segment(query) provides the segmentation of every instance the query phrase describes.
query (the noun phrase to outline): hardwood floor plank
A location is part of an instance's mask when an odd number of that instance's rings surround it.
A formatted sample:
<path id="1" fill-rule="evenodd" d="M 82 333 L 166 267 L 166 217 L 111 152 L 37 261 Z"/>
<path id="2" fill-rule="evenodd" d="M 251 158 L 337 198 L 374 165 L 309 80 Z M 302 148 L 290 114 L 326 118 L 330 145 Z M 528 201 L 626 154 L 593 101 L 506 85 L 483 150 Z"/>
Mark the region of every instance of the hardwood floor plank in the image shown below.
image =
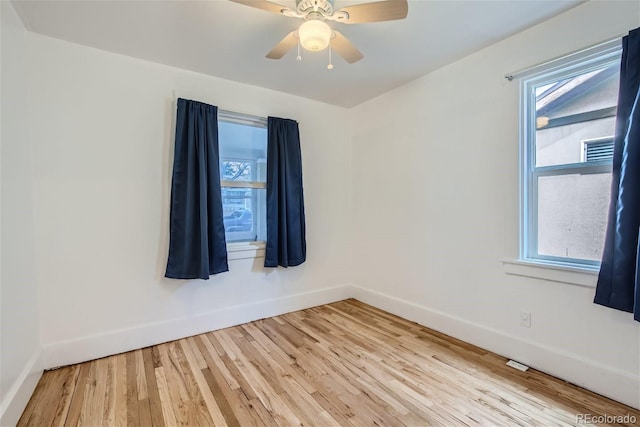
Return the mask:
<path id="1" fill-rule="evenodd" d="M 148 426 L 152 426 L 150 406 L 148 397 L 143 399 L 138 399 L 138 403 L 139 423 L 141 427 Z"/>
<path id="2" fill-rule="evenodd" d="M 248 332 L 256 342 L 262 346 L 266 351 L 270 353 L 272 357 L 289 364 L 295 363 L 295 359 L 294 359 L 288 355 L 270 339 L 253 323 L 249 323 L 241 326 L 242 328 Z"/>
<path id="3" fill-rule="evenodd" d="M 151 346 L 153 365 L 154 369 L 162 366 L 158 348 L 156 347 L 158 346 L 153 346 L 152 348 Z"/>
<path id="4" fill-rule="evenodd" d="M 115 422 L 115 426 L 119 427 L 123 427 L 127 426 L 127 398 L 128 400 L 127 391 L 127 358 L 126 354 L 121 354 L 114 356 L 116 362 L 115 365 L 115 376 L 116 380 L 115 395 L 116 403 Z"/>
<path id="5" fill-rule="evenodd" d="M 170 385 L 169 390 L 177 423 L 183 425 L 200 425 L 201 421 L 200 410 L 201 403 L 199 399 L 195 399 L 191 396 L 193 394 L 191 381 L 181 362 L 184 358 L 178 341 L 175 341 L 159 346 L 161 358 L 168 384 Z M 204 419 L 204 424 L 209 425 L 212 423 L 210 419 Z"/>
<path id="6" fill-rule="evenodd" d="M 116 381 L 115 377 L 116 361 L 115 357 L 105 359 L 106 374 L 105 379 L 106 384 L 105 389 L 105 397 L 102 424 L 103 427 L 115 426 L 116 402 Z"/>
<path id="7" fill-rule="evenodd" d="M 236 379 L 236 375 L 232 374 L 228 367 L 223 361 L 221 357 L 214 348 L 207 334 L 201 336 L 197 337 L 196 342 L 201 353 L 205 359 L 208 368 L 214 372 L 219 371 L 231 389 L 235 390 L 240 388 L 240 385 Z"/>
<path id="8" fill-rule="evenodd" d="M 190 372 L 197 387 L 193 387 L 194 393 L 197 389 L 197 395 L 201 396 L 203 406 L 205 407 L 213 424 L 213 425 L 226 427 L 227 425 L 225 418 L 221 411 L 213 394 L 202 372 L 202 364 L 206 369 L 206 364 L 199 361 L 204 359 L 195 356 L 196 352 L 191 349 L 191 346 L 188 340 L 181 340 L 181 345 L 184 351 L 186 361 L 190 369 Z"/>
<path id="9" fill-rule="evenodd" d="M 578 426 L 578 414 L 627 416 L 628 425 L 639 426 L 639 411 L 532 369 L 523 373 L 505 366 L 506 359 L 482 349 L 354 300 L 346 300 L 335 303 L 257 321 L 81 364 L 45 372 L 19 422 L 19 426 L 214 426 L 246 427 L 275 426 Z"/>
<path id="10" fill-rule="evenodd" d="M 127 389 L 126 393 L 127 397 L 127 426 L 136 426 L 140 425 L 139 420 L 138 404 L 137 383 L 135 352 L 126 353 L 126 381 Z"/>
<path id="11" fill-rule="evenodd" d="M 279 427 L 281 426 L 271 412 L 267 410 L 259 399 L 255 398 L 248 402 L 248 408 L 255 413 L 259 420 L 259 425 L 262 425 L 270 427 Z"/>
<path id="12" fill-rule="evenodd" d="M 232 408 L 225 394 L 220 387 L 210 369 L 206 368 L 202 370 L 202 374 L 212 394 L 212 396 L 218 407 L 223 417 L 226 424 L 230 427 L 238 427 L 241 425 L 234 413 Z"/>
<path id="13" fill-rule="evenodd" d="M 155 427 L 164 427 L 165 425 L 162 408 L 162 404 L 159 393 L 159 389 L 155 373 L 155 365 L 152 348 L 148 348 L 142 349 L 143 363 L 145 374 L 145 379 L 147 386 L 147 393 L 149 401 L 150 412 L 152 424 Z"/>
<path id="14" fill-rule="evenodd" d="M 50 425 L 54 422 L 59 411 L 66 406 L 65 398 L 68 398 L 68 390 L 65 396 L 65 386 L 69 381 L 74 371 L 72 367 L 67 367 L 56 370 L 45 372 L 42 378 L 37 386 L 29 405 L 27 407 L 17 425 L 22 426 L 33 426 Z M 58 394 L 53 395 L 49 393 L 44 393 L 40 391 L 42 389 L 62 390 L 62 397 Z M 40 410 L 29 410 L 30 404 L 32 408 L 43 408 Z"/>
<path id="15" fill-rule="evenodd" d="M 336 397 L 348 406 L 358 418 L 364 420 L 366 425 L 390 426 L 403 425 L 398 419 L 394 417 L 386 411 L 386 408 L 375 407 L 368 398 L 369 396 L 364 393 L 359 396 L 356 396 L 349 393 L 337 395 Z"/>
<path id="16" fill-rule="evenodd" d="M 196 366 L 195 370 L 191 368 L 190 364 L 184 351 L 184 340 L 179 340 L 175 342 L 174 355 L 179 364 L 191 402 L 194 403 L 195 414 L 197 421 L 197 425 L 202 426 L 211 426 L 215 425 L 214 418 L 219 419 L 223 426 L 226 427 L 224 420 L 220 413 L 219 409 L 214 401 L 207 402 L 210 392 L 207 387 L 205 382 L 198 373 L 200 373 Z M 205 384 L 204 388 L 207 393 L 207 398 L 206 400 L 201 388 L 200 383 Z"/>
<path id="17" fill-rule="evenodd" d="M 262 357 L 252 344 L 243 337 L 236 337 L 230 336 L 231 339 L 241 352 L 242 357 L 252 364 L 257 373 L 268 383 L 275 394 L 282 394 L 284 391 L 278 378 L 282 375 L 282 369 L 276 365 L 270 366 L 268 362 Z"/>
<path id="18" fill-rule="evenodd" d="M 311 394 L 317 389 L 303 376 L 297 376 L 296 371 L 286 359 L 282 359 L 278 353 L 270 353 L 255 340 L 252 343 L 254 350 L 259 353 L 271 369 L 278 370 L 281 377 L 291 377 L 295 376 L 297 382 L 302 386 L 306 393 Z"/>
<path id="19" fill-rule="evenodd" d="M 311 398 L 319 405 L 336 421 L 336 425 L 345 426 L 350 424 L 348 418 L 353 416 L 352 412 L 345 406 L 347 410 L 342 409 L 337 405 L 335 404 L 334 399 L 327 398 L 324 394 L 319 391 L 316 391 L 311 394 Z"/>
<path id="20" fill-rule="evenodd" d="M 85 386 L 83 403 L 80 416 L 79 425 L 83 426 L 90 425 L 98 425 L 102 423 L 106 388 L 106 367 L 107 363 L 105 359 L 99 359 L 90 362 L 90 366 L 89 375 Z"/>
<path id="21" fill-rule="evenodd" d="M 265 319 L 255 322 L 256 327 L 270 339 L 290 357 L 294 360 L 297 360 L 296 356 L 298 352 L 297 347 L 281 336 L 276 329 L 273 328 L 272 324 L 278 325 L 278 322 L 267 322 L 268 319 Z"/>
<path id="22" fill-rule="evenodd" d="M 156 382 L 160 399 L 163 419 L 167 426 L 177 426 L 178 424 L 174 413 L 168 384 L 164 373 L 164 369 L 162 366 L 158 366 L 155 370 Z"/>
<path id="23" fill-rule="evenodd" d="M 73 392 L 71 403 L 67 417 L 64 421 L 64 426 L 74 427 L 78 426 L 84 398 L 84 391 L 89 374 L 90 362 L 86 362 L 78 365 L 80 370 L 78 376 Z M 47 393 L 51 393 L 55 391 L 48 390 Z"/>
<path id="24" fill-rule="evenodd" d="M 69 367 L 69 373 L 62 387 L 62 393 L 59 397 L 60 400 L 54 418 L 51 423 L 51 426 L 63 426 L 68 417 L 74 392 L 77 384 L 80 371 L 80 365 L 76 365 Z"/>
<path id="25" fill-rule="evenodd" d="M 245 394 L 235 380 L 231 382 L 237 386 L 233 387 L 228 381 L 228 378 L 224 375 L 222 369 L 228 371 L 208 340 L 205 336 L 201 336 L 194 339 L 207 364 L 207 368 L 203 370 L 203 374 L 229 426 L 259 426 L 257 417 L 251 417 L 251 412 L 248 407 L 248 401 Z"/>
<path id="26" fill-rule="evenodd" d="M 190 364 L 192 364 L 194 369 L 202 370 L 207 368 L 207 364 L 203 356 L 199 350 L 195 342 L 193 337 L 189 337 L 181 340 L 182 347 L 186 355 L 189 360 Z"/>
<path id="27" fill-rule="evenodd" d="M 171 343 L 166 343 L 157 346 L 161 360 L 162 368 L 156 368 L 156 372 L 161 370 L 166 384 L 167 396 L 163 403 L 165 403 L 169 406 L 177 425 L 195 425 L 196 420 L 193 416 L 194 410 L 190 409 L 194 404 L 190 399 L 182 376 L 178 371 L 176 364 L 169 355 L 169 347 Z M 160 377 L 156 376 L 157 380 Z"/>
<path id="28" fill-rule="evenodd" d="M 267 410 L 273 411 L 272 400 L 277 400 L 277 394 L 265 379 L 249 360 L 245 357 L 240 349 L 225 331 L 220 331 L 216 335 L 222 345 L 229 350 L 228 355 L 237 365 L 238 369 L 243 377 L 244 381 L 262 403 Z M 242 386 L 243 391 L 247 391 Z"/>
<path id="29" fill-rule="evenodd" d="M 145 400 L 148 396 L 147 387 L 146 372 L 144 364 L 143 354 L 142 350 L 134 350 L 135 360 L 135 370 L 137 389 L 138 400 Z"/>
<path id="30" fill-rule="evenodd" d="M 233 390 L 232 392 L 236 397 L 229 400 L 236 402 L 233 407 L 234 413 L 242 427 L 258 427 L 276 425 L 275 420 L 271 417 L 267 417 L 263 421 L 259 413 L 259 410 L 254 407 L 246 397 L 246 395 L 240 390 Z M 252 402 L 257 402 L 262 409 L 261 410 L 267 412 L 257 398 Z"/>
<path id="31" fill-rule="evenodd" d="M 242 392 L 246 395 L 248 400 L 252 400 L 257 397 L 252 388 L 247 382 L 244 376 L 240 372 L 234 360 L 225 351 L 221 356 L 218 352 L 218 357 L 221 365 L 218 365 L 223 373 L 226 370 L 232 376 L 232 380 Z M 215 334 L 211 333 L 207 334 L 207 338 L 213 346 L 221 346 Z"/>
<path id="32" fill-rule="evenodd" d="M 304 425 L 312 425 L 319 422 L 323 425 L 338 425 L 337 420 L 309 394 L 299 382 L 290 375 L 284 375 L 282 384 L 288 400 L 292 402 L 296 408 L 295 412 L 299 415 L 299 418 L 308 420 Z"/>

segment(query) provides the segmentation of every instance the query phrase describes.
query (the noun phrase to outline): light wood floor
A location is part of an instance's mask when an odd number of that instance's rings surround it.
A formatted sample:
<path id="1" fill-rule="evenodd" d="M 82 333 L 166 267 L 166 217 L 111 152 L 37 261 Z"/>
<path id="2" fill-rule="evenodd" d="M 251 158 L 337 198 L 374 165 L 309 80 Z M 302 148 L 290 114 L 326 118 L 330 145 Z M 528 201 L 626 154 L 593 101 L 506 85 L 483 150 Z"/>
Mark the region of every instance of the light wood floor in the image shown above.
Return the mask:
<path id="1" fill-rule="evenodd" d="M 389 314 L 354 300 L 347 300 L 101 359 L 45 372 L 18 425 L 23 426 L 76 425 L 87 426 L 113 425 L 146 426 L 225 426 L 309 426 L 542 425 L 577 425 L 576 414 L 635 416 L 640 421 L 638 411 L 536 371 L 520 372 L 505 366 L 504 358 Z"/>

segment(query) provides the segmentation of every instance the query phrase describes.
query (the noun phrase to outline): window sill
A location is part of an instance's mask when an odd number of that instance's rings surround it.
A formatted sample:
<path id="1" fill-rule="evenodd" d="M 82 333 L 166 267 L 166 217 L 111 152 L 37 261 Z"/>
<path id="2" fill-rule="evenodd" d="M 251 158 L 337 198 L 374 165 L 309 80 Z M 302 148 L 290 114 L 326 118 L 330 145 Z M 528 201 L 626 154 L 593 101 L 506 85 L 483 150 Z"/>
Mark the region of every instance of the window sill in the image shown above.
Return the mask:
<path id="1" fill-rule="evenodd" d="M 565 265 L 556 265 L 548 263 L 520 260 L 506 259 L 502 261 L 505 273 L 513 275 L 536 278 L 551 281 L 586 287 L 595 288 L 599 270 L 595 268 L 582 267 Z"/>
<path id="2" fill-rule="evenodd" d="M 227 255 L 229 261 L 234 260 L 246 259 L 261 258 L 265 258 L 265 242 L 239 242 L 235 243 L 227 243 Z"/>

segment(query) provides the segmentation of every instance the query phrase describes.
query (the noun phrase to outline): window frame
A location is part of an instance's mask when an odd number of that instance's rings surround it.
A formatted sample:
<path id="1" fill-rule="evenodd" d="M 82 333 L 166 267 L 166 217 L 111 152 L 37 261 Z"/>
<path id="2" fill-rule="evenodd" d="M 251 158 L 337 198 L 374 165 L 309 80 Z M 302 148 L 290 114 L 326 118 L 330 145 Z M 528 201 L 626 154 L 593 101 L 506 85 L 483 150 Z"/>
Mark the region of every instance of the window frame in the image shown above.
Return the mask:
<path id="1" fill-rule="evenodd" d="M 249 240 L 245 241 L 239 241 L 227 242 L 227 248 L 229 259 L 240 259 L 264 257 L 264 250 L 266 243 L 264 240 Z M 267 129 L 268 122 L 267 118 L 219 109 L 218 112 L 218 122 L 222 122 Z M 263 189 L 266 191 L 267 186 L 266 181 L 233 181 L 220 179 L 221 188 L 234 188 Z M 230 160 L 233 161 L 248 161 L 252 162 L 255 168 L 258 163 L 257 159 L 222 158 L 221 156 L 220 161 Z M 253 221 L 254 227 L 257 227 L 258 221 L 257 215 L 253 215 Z M 264 226 L 266 227 L 266 217 Z"/>
<path id="2" fill-rule="evenodd" d="M 589 174 L 611 172 L 612 162 L 608 160 L 545 166 L 536 166 L 536 87 L 543 86 L 576 75 L 585 73 L 620 62 L 622 50 L 619 41 L 611 41 L 532 68 L 520 74 L 520 118 L 520 218 L 519 261 L 552 267 L 565 267 L 596 271 L 600 269 L 600 261 L 543 255 L 538 253 L 538 181 L 540 177 L 574 174 Z"/>

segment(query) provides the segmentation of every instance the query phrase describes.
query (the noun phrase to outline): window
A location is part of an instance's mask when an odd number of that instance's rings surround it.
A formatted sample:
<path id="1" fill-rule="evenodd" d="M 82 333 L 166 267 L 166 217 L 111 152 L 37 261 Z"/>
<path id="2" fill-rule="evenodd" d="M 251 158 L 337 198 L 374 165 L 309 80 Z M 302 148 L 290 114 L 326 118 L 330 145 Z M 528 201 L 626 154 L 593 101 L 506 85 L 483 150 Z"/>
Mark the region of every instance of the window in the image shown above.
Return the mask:
<path id="1" fill-rule="evenodd" d="M 614 126 L 619 82 L 620 52 L 619 45 L 606 44 L 563 59 L 540 66 L 521 81 L 522 112 L 521 117 L 521 186 L 522 190 L 521 259 L 558 266 L 563 265 L 594 269 L 599 267 L 604 241 L 609 202 Z"/>
<path id="2" fill-rule="evenodd" d="M 257 118 L 223 111 L 219 111 L 219 134 L 220 168 L 223 206 L 223 217 L 227 243 L 240 242 L 266 241 L 266 170 L 267 136 L 266 119 Z"/>

